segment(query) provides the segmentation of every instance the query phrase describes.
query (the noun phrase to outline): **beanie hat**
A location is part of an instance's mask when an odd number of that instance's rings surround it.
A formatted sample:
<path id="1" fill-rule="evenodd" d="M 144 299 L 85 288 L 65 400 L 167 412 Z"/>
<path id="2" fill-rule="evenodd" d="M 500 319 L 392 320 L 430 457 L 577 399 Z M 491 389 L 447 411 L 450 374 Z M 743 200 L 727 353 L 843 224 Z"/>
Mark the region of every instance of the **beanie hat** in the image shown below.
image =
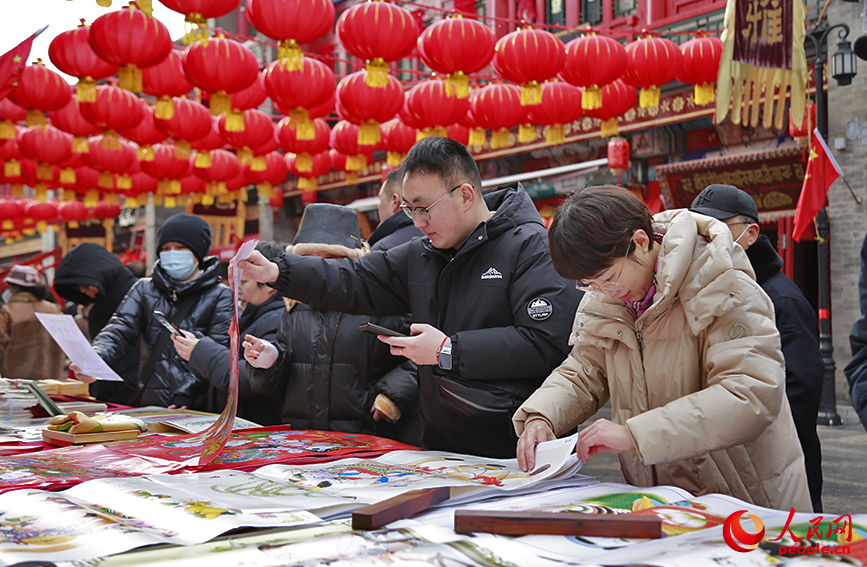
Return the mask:
<path id="1" fill-rule="evenodd" d="M 9 274 L 4 278 L 3 282 L 14 284 L 23 287 L 33 287 L 42 283 L 42 279 L 38 270 L 33 267 L 25 265 L 17 265 L 12 267 Z"/>
<path id="2" fill-rule="evenodd" d="M 193 215 L 179 214 L 169 218 L 159 229 L 157 251 L 159 252 L 164 244 L 168 242 L 177 242 L 189 248 L 200 263 L 208 254 L 211 244 L 211 232 L 208 223 L 200 217 Z"/>

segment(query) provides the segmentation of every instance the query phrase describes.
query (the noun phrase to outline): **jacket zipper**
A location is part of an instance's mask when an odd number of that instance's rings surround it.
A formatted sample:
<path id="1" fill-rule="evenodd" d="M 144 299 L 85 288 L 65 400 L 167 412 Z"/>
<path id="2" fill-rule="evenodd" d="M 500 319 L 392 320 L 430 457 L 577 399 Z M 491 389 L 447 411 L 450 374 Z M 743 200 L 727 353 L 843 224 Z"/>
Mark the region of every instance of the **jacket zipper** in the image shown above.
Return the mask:
<path id="1" fill-rule="evenodd" d="M 587 314 L 593 315 L 607 319 L 616 321 L 620 322 L 624 324 L 634 331 L 635 335 L 636 335 L 640 352 L 643 352 L 644 348 L 644 344 L 642 334 L 636 327 L 624 319 L 615 316 L 603 314 L 595 311 L 584 310 L 583 312 Z"/>
<path id="2" fill-rule="evenodd" d="M 493 409 L 482 406 L 468 400 L 458 395 L 441 385 L 440 386 L 441 389 L 453 397 L 470 406 L 483 411 L 500 413 L 510 411 L 503 409 Z"/>

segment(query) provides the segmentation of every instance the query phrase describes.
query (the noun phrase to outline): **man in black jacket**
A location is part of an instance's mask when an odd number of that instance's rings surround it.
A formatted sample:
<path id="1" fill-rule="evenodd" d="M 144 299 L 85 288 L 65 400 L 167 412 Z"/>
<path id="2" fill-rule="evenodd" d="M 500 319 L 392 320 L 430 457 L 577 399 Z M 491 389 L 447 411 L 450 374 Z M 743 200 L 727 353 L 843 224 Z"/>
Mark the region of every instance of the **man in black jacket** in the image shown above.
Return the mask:
<path id="1" fill-rule="evenodd" d="M 749 194 L 731 185 L 714 184 L 705 188 L 693 202 L 690 210 L 716 218 L 727 224 L 733 238 L 746 251 L 759 284 L 772 301 L 786 365 L 786 392 L 805 459 L 809 487 L 815 512 L 822 512 L 821 493 L 822 488 L 821 449 L 816 427 L 824 373 L 824 362 L 819 348 L 817 315 L 795 283 L 782 272 L 783 262 L 767 237 L 759 232 L 757 207 Z"/>
<path id="2" fill-rule="evenodd" d="M 378 207 L 380 222 L 367 240 L 373 250 L 387 250 L 417 237 L 422 236 L 422 232 L 414 226 L 412 219 L 402 213 L 400 206 L 403 201 L 402 189 L 404 172 L 399 168 L 388 173 L 384 182 L 381 187 L 379 195 L 380 201 Z"/>
<path id="3" fill-rule="evenodd" d="M 517 439 L 510 422 L 512 414 L 566 356 L 571 325 L 581 294 L 552 268 L 545 228 L 527 192 L 518 184 L 503 187 L 482 196 L 480 175 L 473 159 L 464 146 L 447 138 L 431 137 L 419 141 L 410 151 L 402 167 L 405 173 L 402 208 L 425 236 L 383 252 L 373 252 L 362 258 L 334 260 L 286 254 L 273 263 L 254 253 L 242 266 L 253 279 L 272 284 L 280 294 L 327 309 L 370 315 L 413 313 L 412 337 L 400 338 L 380 337 L 396 355 L 404 356 L 419 364 L 420 405 L 424 422 L 424 443 L 427 448 L 503 458 L 514 457 Z"/>
<path id="4" fill-rule="evenodd" d="M 867 429 L 867 237 L 866 235 L 861 248 L 861 267 L 859 279 L 859 299 L 861 315 L 854 323 L 850 334 L 850 343 L 852 354 L 852 358 L 846 366 L 844 371 L 850 386 L 850 401 L 858 414 L 863 426 Z"/>

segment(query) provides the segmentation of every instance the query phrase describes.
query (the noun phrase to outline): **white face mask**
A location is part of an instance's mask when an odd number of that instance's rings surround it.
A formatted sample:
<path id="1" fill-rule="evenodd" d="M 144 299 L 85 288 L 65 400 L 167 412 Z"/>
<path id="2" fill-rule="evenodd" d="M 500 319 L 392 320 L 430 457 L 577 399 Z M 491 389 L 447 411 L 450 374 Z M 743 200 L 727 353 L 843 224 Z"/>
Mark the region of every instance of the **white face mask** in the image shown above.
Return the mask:
<path id="1" fill-rule="evenodd" d="M 747 233 L 749 226 L 747 226 L 747 229 L 746 229 L 742 232 L 740 236 L 736 237 L 738 238 L 734 240 L 734 244 L 739 244 L 740 239 Z M 742 245 L 741 245 L 742 247 L 744 246 Z"/>

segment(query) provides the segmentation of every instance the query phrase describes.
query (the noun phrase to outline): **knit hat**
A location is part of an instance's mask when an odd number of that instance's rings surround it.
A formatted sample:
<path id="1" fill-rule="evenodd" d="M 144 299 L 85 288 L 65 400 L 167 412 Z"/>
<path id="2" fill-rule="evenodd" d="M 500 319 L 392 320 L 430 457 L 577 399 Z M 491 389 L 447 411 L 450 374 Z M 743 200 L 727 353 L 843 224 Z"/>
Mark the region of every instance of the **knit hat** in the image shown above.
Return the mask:
<path id="1" fill-rule="evenodd" d="M 713 184 L 706 187 L 695 199 L 691 205 L 690 210 L 702 214 L 721 220 L 742 215 L 758 220 L 759 215 L 755 202 L 750 194 L 731 185 Z"/>
<path id="2" fill-rule="evenodd" d="M 208 254 L 211 244 L 211 232 L 208 223 L 200 217 L 193 215 L 179 214 L 169 218 L 159 229 L 157 251 L 159 251 L 166 242 L 177 242 L 189 248 L 200 263 Z"/>
<path id="3" fill-rule="evenodd" d="M 292 252 L 304 255 L 319 252 L 342 257 L 359 257 L 366 251 L 361 238 L 356 210 L 346 206 L 324 203 L 312 203 L 305 208 L 299 228 L 293 241 Z"/>
<path id="4" fill-rule="evenodd" d="M 12 268 L 7 276 L 3 281 L 23 287 L 33 287 L 42 283 L 42 279 L 38 270 L 30 266 L 24 265 L 17 265 Z"/>

